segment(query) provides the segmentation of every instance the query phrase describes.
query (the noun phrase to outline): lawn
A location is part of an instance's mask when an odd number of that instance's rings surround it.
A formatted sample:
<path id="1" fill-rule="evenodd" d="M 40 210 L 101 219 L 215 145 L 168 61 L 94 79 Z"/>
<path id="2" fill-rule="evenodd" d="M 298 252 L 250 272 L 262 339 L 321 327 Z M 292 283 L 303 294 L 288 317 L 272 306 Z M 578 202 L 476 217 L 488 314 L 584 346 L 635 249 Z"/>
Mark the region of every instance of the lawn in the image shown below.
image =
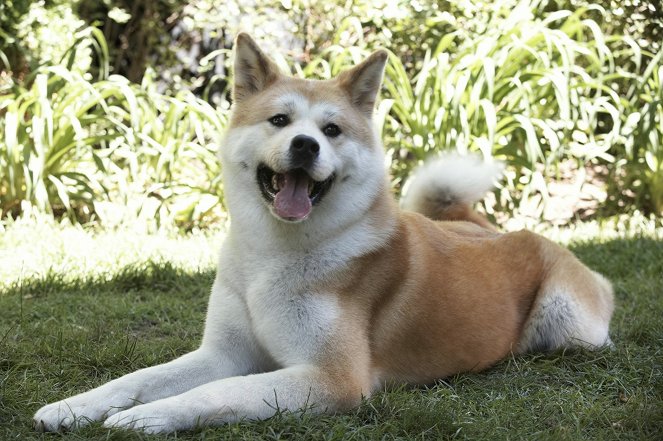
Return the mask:
<path id="1" fill-rule="evenodd" d="M 129 440 L 160 438 L 136 433 L 104 430 L 99 424 L 63 436 L 38 434 L 31 429 L 31 416 L 42 405 L 91 388 L 133 370 L 169 360 L 194 348 L 200 339 L 207 298 L 214 274 L 214 255 L 224 236 L 220 231 L 183 236 L 175 234 L 150 235 L 128 229 L 104 231 L 57 225 L 52 222 L 20 222 L 0 228 L 0 439 Z M 377 394 L 349 415 L 325 416 L 282 414 L 264 422 L 250 422 L 170 436 L 175 439 L 457 439 L 485 440 L 508 439 L 650 439 L 660 437 L 663 427 L 663 229 L 660 221 L 617 220 L 607 224 L 579 225 L 571 229 L 545 231 L 548 236 L 569 246 L 586 264 L 608 276 L 614 282 L 617 306 L 610 332 L 617 348 L 598 352 L 580 351 L 512 357 L 485 372 L 459 375 L 428 387 L 402 389 Z"/>

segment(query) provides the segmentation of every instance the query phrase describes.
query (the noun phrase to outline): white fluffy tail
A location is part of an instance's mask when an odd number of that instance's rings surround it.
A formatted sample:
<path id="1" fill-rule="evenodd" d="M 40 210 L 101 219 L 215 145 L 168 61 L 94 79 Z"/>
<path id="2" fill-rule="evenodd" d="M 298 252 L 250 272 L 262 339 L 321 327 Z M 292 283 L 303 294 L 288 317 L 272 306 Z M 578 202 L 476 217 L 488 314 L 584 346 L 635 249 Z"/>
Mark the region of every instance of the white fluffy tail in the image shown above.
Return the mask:
<path id="1" fill-rule="evenodd" d="M 503 163 L 495 161 L 484 161 L 476 155 L 464 156 L 454 153 L 446 153 L 435 159 L 428 161 L 414 172 L 414 176 L 407 181 L 401 203 L 402 209 L 418 212 L 432 219 L 439 220 L 466 220 L 478 223 L 483 226 L 490 225 L 485 219 L 478 220 L 479 216 L 471 209 L 472 204 L 479 200 L 490 190 L 501 175 L 504 167 Z"/>

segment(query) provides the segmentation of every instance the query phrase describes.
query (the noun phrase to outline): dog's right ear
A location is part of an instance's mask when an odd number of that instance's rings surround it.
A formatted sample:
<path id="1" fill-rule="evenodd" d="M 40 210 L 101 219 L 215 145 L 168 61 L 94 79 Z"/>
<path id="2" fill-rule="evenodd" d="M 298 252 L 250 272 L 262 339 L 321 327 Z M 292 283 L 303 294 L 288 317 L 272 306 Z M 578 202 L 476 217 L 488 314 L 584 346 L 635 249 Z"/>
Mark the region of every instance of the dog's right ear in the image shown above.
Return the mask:
<path id="1" fill-rule="evenodd" d="M 234 84 L 232 94 L 233 102 L 239 102 L 263 90 L 271 84 L 279 77 L 280 73 L 278 68 L 274 62 L 265 55 L 251 37 L 245 33 L 241 33 L 236 36 L 235 45 L 234 74 Z"/>

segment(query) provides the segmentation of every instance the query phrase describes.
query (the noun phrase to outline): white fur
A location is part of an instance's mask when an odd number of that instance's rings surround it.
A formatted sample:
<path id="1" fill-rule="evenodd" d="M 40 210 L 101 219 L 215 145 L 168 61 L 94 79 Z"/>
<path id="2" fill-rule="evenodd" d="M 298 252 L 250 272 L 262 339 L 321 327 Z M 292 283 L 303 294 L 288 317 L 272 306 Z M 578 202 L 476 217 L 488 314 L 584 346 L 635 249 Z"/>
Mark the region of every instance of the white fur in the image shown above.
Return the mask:
<path id="1" fill-rule="evenodd" d="M 562 279 L 556 280 L 549 286 L 544 286 L 526 324 L 518 346 L 518 352 L 527 352 L 541 350 L 554 350 L 566 347 L 583 347 L 591 349 L 613 345 L 609 336 L 609 321 L 600 316 L 600 311 L 608 311 L 607 316 L 612 315 L 612 305 L 606 300 L 612 296 L 612 289 L 610 283 L 600 274 L 592 271 L 595 286 L 586 286 L 585 289 L 598 289 L 611 295 L 596 296 L 596 301 L 602 302 L 601 306 L 594 311 L 590 310 L 586 304 L 577 300 L 577 294 L 573 292 L 575 288 L 565 283 Z M 545 346 L 541 347 L 542 342 Z"/>
<path id="2" fill-rule="evenodd" d="M 420 212 L 423 206 L 427 205 L 425 201 L 446 199 L 450 201 L 469 204 L 481 199 L 493 186 L 502 173 L 504 167 L 501 162 L 493 161 L 484 161 L 474 155 L 462 156 L 455 153 L 445 153 L 419 167 L 405 185 L 401 202 L 401 207 L 406 210 Z"/>

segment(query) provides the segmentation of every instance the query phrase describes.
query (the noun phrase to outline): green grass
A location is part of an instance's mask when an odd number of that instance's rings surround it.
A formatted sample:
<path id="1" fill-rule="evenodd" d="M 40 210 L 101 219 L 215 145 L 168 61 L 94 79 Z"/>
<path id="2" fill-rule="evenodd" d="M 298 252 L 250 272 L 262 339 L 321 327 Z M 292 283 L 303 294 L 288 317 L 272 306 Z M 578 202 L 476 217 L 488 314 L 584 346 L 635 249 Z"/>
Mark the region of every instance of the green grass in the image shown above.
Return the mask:
<path id="1" fill-rule="evenodd" d="M 31 416 L 42 405 L 91 388 L 130 371 L 171 359 L 196 347 L 200 338 L 208 293 L 214 276 L 214 253 L 221 235 L 147 236 L 126 231 L 102 232 L 43 223 L 38 226 L 15 223 L 0 234 L 0 439 L 133 440 L 158 438 L 137 433 L 105 430 L 99 424 L 65 435 L 38 434 L 31 429 Z M 638 228 L 615 233 L 614 224 L 590 228 L 585 225 L 549 235 L 569 244 L 579 257 L 591 267 L 611 277 L 616 291 L 617 305 L 611 333 L 617 349 L 596 352 L 582 351 L 513 357 L 484 372 L 455 376 L 428 388 L 406 388 L 375 395 L 355 411 L 339 416 L 279 415 L 265 422 L 250 422 L 170 436 L 179 439 L 579 439 L 655 439 L 663 427 L 663 266 L 663 229 L 658 219 Z M 19 262 L 30 258 L 41 262 L 32 266 Z"/>

